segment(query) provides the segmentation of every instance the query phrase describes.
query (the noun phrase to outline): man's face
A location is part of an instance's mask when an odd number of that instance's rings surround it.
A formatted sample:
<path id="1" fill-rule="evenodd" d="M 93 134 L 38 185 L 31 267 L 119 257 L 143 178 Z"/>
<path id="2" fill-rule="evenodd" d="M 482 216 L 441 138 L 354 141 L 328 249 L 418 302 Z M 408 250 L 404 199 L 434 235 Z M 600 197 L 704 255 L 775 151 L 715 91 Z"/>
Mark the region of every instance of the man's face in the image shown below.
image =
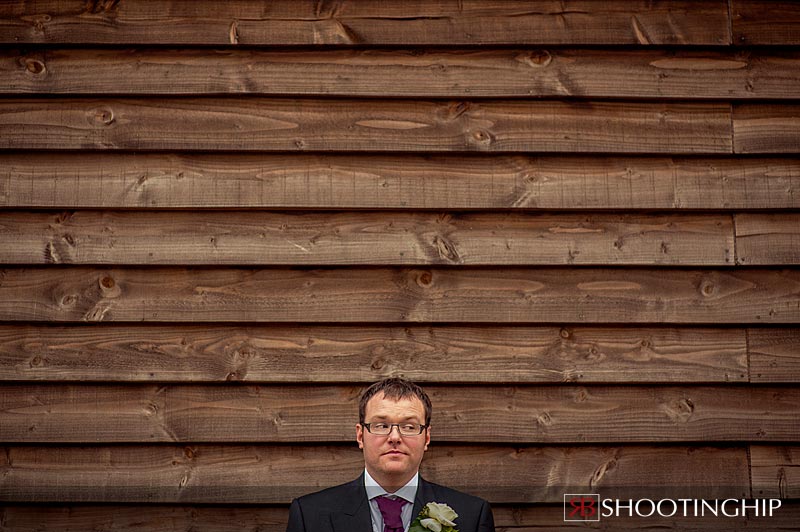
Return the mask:
<path id="1" fill-rule="evenodd" d="M 397 427 L 393 427 L 391 433 L 383 436 L 371 434 L 359 424 L 356 424 L 356 438 L 360 448 L 363 449 L 366 469 L 376 481 L 389 491 L 387 484 L 395 489 L 399 489 L 410 480 L 417 471 L 430 441 L 430 429 L 425 429 L 423 433 L 415 436 L 401 436 Z M 417 397 L 397 400 L 387 399 L 382 391 L 371 398 L 366 405 L 364 423 L 382 422 L 393 423 L 411 422 L 421 424 L 425 424 L 425 410 L 423 404 Z"/>

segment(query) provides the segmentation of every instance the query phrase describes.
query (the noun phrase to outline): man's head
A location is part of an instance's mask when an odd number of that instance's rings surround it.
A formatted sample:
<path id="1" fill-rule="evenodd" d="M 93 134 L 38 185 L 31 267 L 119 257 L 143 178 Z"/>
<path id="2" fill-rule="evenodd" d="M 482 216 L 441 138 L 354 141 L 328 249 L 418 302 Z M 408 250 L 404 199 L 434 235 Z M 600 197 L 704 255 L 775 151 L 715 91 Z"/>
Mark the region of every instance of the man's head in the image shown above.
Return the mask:
<path id="1" fill-rule="evenodd" d="M 364 454 L 366 470 L 387 491 L 392 492 L 406 484 L 417 473 L 424 452 L 430 441 L 431 401 L 422 388 L 404 379 L 390 378 L 373 384 L 362 394 L 359 406 L 359 422 L 356 426 L 356 439 Z M 385 434 L 387 424 L 389 433 Z"/>

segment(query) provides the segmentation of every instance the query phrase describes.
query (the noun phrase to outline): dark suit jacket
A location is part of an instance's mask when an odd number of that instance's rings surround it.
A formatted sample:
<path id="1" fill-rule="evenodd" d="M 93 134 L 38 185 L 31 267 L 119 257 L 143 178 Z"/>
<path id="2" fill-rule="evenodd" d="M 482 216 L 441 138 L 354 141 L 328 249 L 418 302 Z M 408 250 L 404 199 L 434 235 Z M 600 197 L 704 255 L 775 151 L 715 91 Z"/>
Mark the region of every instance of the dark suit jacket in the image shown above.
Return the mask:
<path id="1" fill-rule="evenodd" d="M 291 504 L 287 532 L 372 532 L 371 517 L 363 475 L 354 481 L 295 499 Z M 455 523 L 459 532 L 495 532 L 493 516 L 488 503 L 483 499 L 435 484 L 426 481 L 420 477 L 412 515 L 412 522 L 427 502 L 447 503 L 458 515 Z"/>

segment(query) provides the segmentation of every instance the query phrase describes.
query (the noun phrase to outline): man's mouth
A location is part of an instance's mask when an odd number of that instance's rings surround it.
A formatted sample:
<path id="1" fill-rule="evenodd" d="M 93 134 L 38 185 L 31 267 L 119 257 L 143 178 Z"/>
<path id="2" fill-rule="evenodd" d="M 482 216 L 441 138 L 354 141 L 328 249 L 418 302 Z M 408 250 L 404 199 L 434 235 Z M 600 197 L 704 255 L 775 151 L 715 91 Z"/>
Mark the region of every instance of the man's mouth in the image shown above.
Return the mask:
<path id="1" fill-rule="evenodd" d="M 384 455 L 402 455 L 406 454 L 401 451 L 397 450 L 391 450 L 386 452 L 385 451 Z"/>

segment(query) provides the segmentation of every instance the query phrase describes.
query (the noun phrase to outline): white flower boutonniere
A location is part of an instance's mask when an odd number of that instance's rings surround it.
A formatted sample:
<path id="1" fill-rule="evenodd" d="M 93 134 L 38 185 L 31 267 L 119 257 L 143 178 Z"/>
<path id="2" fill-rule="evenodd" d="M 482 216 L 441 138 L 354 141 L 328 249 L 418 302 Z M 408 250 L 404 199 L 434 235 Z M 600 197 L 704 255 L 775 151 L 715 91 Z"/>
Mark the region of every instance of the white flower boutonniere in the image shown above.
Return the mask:
<path id="1" fill-rule="evenodd" d="M 410 526 L 408 532 L 457 532 L 454 520 L 459 516 L 449 505 L 441 503 L 431 502 L 422 509 L 417 517 Z"/>

